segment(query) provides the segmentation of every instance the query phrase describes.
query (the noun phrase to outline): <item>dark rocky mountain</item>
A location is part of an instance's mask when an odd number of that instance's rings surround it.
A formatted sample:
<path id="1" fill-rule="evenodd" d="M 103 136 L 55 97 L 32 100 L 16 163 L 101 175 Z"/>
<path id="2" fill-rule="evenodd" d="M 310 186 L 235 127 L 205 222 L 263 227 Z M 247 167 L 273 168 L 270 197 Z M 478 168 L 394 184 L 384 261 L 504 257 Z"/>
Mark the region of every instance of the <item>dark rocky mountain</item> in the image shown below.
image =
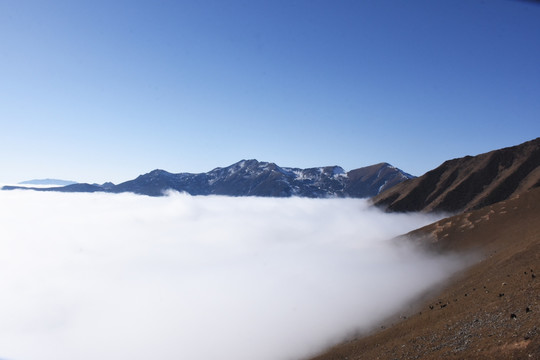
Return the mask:
<path id="1" fill-rule="evenodd" d="M 540 138 L 519 145 L 489 152 L 475 156 L 468 156 L 447 161 L 435 169 L 428 172 L 420 177 L 403 182 L 376 196 L 372 200 L 374 204 L 389 211 L 402 212 L 447 212 L 454 213 L 471 210 L 478 209 L 512 197 L 533 188 L 540 186 Z"/>
<path id="2" fill-rule="evenodd" d="M 180 173 L 176 174 L 161 170 L 154 170 L 135 179 L 116 185 L 108 183 L 102 185 L 92 184 L 75 184 L 58 188 L 32 188 L 41 191 L 86 192 L 102 191 L 115 193 L 130 192 L 152 196 L 161 196 L 169 189 L 196 195 L 260 196 L 271 197 L 287 197 L 294 196 L 318 198 L 323 197 L 353 197 L 362 198 L 375 196 L 381 191 L 414 177 L 386 163 L 382 163 L 346 172 L 340 166 L 333 166 L 305 169 L 281 167 L 273 163 L 261 162 L 254 160 L 243 160 L 230 166 L 223 168 L 217 168 L 206 173 L 193 174 L 189 173 Z M 2 189 L 8 190 L 18 188 L 11 186 L 7 186 Z"/>
<path id="3" fill-rule="evenodd" d="M 348 172 L 349 184 L 347 191 L 350 196 L 357 197 L 364 197 L 364 194 L 370 194 L 369 197 L 374 196 L 406 180 L 414 178 L 412 175 L 404 173 L 400 170 L 386 163 L 382 163 L 353 170 Z M 397 172 L 401 172 L 401 176 L 396 176 Z"/>

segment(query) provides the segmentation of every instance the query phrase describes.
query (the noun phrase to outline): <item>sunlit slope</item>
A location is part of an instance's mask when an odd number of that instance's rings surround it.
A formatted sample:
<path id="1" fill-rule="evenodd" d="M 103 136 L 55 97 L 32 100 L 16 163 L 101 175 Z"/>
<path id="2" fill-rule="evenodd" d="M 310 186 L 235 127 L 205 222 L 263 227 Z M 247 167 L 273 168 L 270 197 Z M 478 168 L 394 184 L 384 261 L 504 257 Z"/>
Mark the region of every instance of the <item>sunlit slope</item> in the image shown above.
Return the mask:
<path id="1" fill-rule="evenodd" d="M 482 257 L 480 261 L 455 277 L 443 290 L 420 301 L 414 315 L 390 327 L 372 335 L 338 346 L 315 358 L 319 360 L 348 359 L 534 359 L 540 358 L 540 327 L 538 322 L 540 309 L 540 189 L 534 189 L 509 200 L 442 220 L 408 234 L 409 239 L 420 242 L 433 251 L 466 254 L 475 253 Z"/>

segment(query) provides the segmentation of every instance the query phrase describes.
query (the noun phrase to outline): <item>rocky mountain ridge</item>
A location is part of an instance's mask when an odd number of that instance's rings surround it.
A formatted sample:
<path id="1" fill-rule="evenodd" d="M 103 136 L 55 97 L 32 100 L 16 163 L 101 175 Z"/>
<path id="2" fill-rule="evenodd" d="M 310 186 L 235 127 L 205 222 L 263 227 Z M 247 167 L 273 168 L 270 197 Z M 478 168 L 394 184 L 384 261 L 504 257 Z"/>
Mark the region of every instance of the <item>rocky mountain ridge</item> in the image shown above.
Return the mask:
<path id="1" fill-rule="evenodd" d="M 262 196 L 271 197 L 286 197 L 295 196 L 316 198 L 327 197 L 347 197 L 364 198 L 371 197 L 403 181 L 414 177 L 387 163 L 381 163 L 357 169 L 347 172 L 339 166 L 331 166 L 303 169 L 297 168 L 281 167 L 273 163 L 257 161 L 258 160 L 243 160 L 224 168 L 217 168 L 205 173 L 171 173 L 164 170 L 157 169 L 126 182 L 116 185 L 108 183 L 102 185 L 94 184 L 74 184 L 62 187 L 48 188 L 31 188 L 38 191 L 87 192 L 110 192 L 114 193 L 129 192 L 152 196 L 160 196 L 165 194 L 168 189 L 188 193 L 192 195 Z M 4 190 L 18 189 L 16 186 L 4 186 Z"/>

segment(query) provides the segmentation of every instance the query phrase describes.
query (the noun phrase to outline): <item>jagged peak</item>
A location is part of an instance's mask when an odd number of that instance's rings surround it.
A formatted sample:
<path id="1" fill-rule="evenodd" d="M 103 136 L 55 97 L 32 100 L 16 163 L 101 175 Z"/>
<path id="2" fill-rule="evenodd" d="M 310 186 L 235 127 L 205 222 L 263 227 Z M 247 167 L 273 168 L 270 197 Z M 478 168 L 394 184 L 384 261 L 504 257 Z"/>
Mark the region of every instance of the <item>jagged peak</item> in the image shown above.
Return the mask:
<path id="1" fill-rule="evenodd" d="M 164 170 L 160 169 L 155 169 L 145 174 L 139 176 L 138 178 L 145 177 L 151 177 L 164 176 L 173 175 L 173 174 Z"/>
<path id="2" fill-rule="evenodd" d="M 218 171 L 225 169 L 238 168 L 250 167 L 255 165 L 266 164 L 263 162 L 259 162 L 258 160 L 254 159 L 243 159 L 241 160 L 228 166 L 222 167 L 218 167 L 214 168 L 211 172 Z"/>
<path id="3" fill-rule="evenodd" d="M 238 166 L 253 165 L 257 165 L 265 162 L 261 162 L 256 159 L 243 159 L 235 163 L 228 167 L 234 166 Z"/>

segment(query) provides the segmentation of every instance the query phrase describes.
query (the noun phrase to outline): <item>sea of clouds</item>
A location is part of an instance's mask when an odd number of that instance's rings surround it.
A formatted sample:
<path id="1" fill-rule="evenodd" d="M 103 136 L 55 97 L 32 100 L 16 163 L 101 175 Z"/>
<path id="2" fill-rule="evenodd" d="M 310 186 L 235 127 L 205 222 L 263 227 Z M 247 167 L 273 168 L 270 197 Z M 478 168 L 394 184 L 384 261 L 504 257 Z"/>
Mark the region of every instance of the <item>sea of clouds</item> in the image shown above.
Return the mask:
<path id="1" fill-rule="evenodd" d="M 342 199 L 196 197 L 175 193 L 157 198 L 127 194 L 64 194 L 21 191 L 0 191 L 0 358 L 9 360 L 184 359 L 284 360 L 305 358 L 357 331 L 369 330 L 427 289 L 443 280 L 464 264 L 452 257 L 429 255 L 409 245 L 397 246 L 390 238 L 435 221 L 433 217 L 422 215 L 386 214 L 369 206 L 366 200 Z"/>

